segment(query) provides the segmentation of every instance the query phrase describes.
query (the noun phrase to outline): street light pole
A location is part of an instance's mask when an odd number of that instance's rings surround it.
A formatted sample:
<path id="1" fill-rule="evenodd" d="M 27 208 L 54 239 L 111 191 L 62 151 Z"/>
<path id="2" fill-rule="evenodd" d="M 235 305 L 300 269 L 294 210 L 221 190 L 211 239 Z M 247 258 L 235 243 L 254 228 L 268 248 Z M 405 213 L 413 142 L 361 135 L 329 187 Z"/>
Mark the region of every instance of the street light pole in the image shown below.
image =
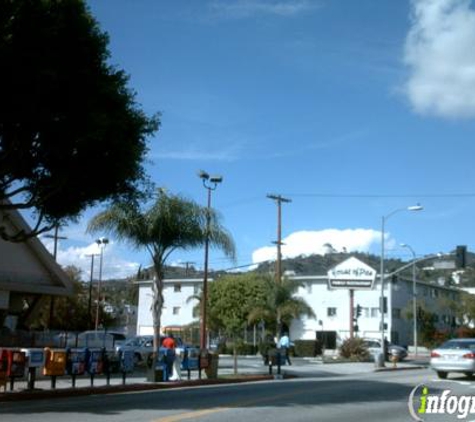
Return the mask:
<path id="1" fill-rule="evenodd" d="M 416 256 L 415 252 L 411 246 L 407 244 L 401 244 L 401 247 L 404 247 L 410 250 L 413 258 L 412 267 L 412 277 L 413 287 L 412 291 L 413 295 L 413 341 L 415 357 L 417 358 L 418 352 L 418 342 L 417 309 L 417 299 L 416 276 Z"/>
<path id="2" fill-rule="evenodd" d="M 200 335 L 200 348 L 203 350 L 207 348 L 207 309 L 208 273 L 209 240 L 211 212 L 211 192 L 216 190 L 218 184 L 223 180 L 222 176 L 211 176 L 204 171 L 200 171 L 198 175 L 202 180 L 203 185 L 207 191 L 207 201 L 206 224 L 205 245 L 204 268 L 203 285 L 202 289 L 201 308 Z"/>
<path id="3" fill-rule="evenodd" d="M 384 292 L 384 266 L 385 244 L 385 226 L 386 220 L 396 213 L 403 211 L 418 211 L 423 210 L 422 206 L 418 204 L 418 205 L 401 208 L 395 210 L 385 216 L 382 216 L 381 233 L 381 248 L 380 271 L 381 288 L 380 305 L 380 313 L 381 315 L 380 320 L 381 342 L 381 348 L 382 360 L 378 362 L 378 366 L 384 367 L 385 353 L 385 343 L 384 310 L 384 303 L 385 299 Z"/>
<path id="4" fill-rule="evenodd" d="M 103 256 L 104 250 L 109 241 L 107 238 L 101 238 L 96 240 L 96 242 L 98 245 L 100 249 L 100 253 L 99 274 L 97 292 L 97 302 L 95 322 L 95 328 L 96 332 L 98 330 L 99 322 L 100 296 L 101 288 L 102 275 L 103 261 Z"/>

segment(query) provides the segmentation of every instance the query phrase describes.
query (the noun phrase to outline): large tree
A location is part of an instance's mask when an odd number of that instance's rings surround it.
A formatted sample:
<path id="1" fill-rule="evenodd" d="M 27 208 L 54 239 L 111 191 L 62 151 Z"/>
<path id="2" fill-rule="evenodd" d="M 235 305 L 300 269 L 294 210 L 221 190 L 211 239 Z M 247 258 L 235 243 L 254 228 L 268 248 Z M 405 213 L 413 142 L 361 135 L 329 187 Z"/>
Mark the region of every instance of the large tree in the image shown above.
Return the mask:
<path id="1" fill-rule="evenodd" d="M 135 95 L 127 85 L 128 77 L 124 72 L 109 63 L 108 36 L 101 30 L 82 0 L 0 0 L 0 210 L 29 209 L 34 211 L 38 221 L 32 232 L 7 234 L 0 224 L 0 234 L 5 240 L 18 241 L 50 229 L 54 225 L 74 217 L 88 206 L 107 199 L 115 199 L 136 194 L 146 180 L 143 163 L 147 149 L 146 138 L 159 128 L 159 116 L 147 117 L 135 101 Z"/>
<path id="2" fill-rule="evenodd" d="M 218 279 L 209 285 L 209 295 L 207 303 L 208 322 L 211 329 L 225 334 L 227 338 L 231 338 L 233 342 L 234 368 L 234 373 L 237 373 L 237 341 L 241 336 L 248 324 L 248 320 L 249 314 L 256 308 L 264 305 L 267 292 L 265 281 L 262 275 L 250 273 L 248 274 L 232 275 L 228 275 Z"/>
<path id="3" fill-rule="evenodd" d="M 160 341 L 160 330 L 161 314 L 163 306 L 163 272 L 166 261 L 172 252 L 178 249 L 189 249 L 198 247 L 204 244 L 206 238 L 208 237 L 210 245 L 221 249 L 230 257 L 235 258 L 235 247 L 231 236 L 220 223 L 218 216 L 212 209 L 205 208 L 192 201 L 177 195 L 168 194 L 163 190 L 159 190 L 155 201 L 150 207 L 143 209 L 135 202 L 117 203 L 97 215 L 89 222 L 88 231 L 93 232 L 106 232 L 113 236 L 120 241 L 126 241 L 136 248 L 147 250 L 151 256 L 156 274 L 153 283 L 153 296 L 152 313 L 154 329 L 154 347 L 156 351 Z"/>

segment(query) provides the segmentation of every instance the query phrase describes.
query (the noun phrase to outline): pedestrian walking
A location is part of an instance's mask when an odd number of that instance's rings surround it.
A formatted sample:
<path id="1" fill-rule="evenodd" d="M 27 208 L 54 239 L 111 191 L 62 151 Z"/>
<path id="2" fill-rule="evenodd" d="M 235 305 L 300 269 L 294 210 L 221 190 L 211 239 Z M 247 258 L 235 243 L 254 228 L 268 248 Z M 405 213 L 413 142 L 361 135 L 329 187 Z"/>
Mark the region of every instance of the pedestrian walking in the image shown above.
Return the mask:
<path id="1" fill-rule="evenodd" d="M 282 337 L 280 338 L 279 343 L 279 348 L 284 351 L 285 361 L 289 364 L 287 365 L 291 365 L 291 363 L 289 355 L 289 350 L 292 343 L 291 343 L 289 338 L 288 333 L 284 333 Z"/>

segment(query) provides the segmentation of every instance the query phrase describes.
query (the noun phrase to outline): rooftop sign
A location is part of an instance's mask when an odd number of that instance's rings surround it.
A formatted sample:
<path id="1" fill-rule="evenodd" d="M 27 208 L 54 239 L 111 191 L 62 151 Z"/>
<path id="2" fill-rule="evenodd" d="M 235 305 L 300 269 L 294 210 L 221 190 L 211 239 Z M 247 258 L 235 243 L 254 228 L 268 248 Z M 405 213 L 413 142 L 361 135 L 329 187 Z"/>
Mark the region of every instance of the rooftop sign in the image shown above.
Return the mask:
<path id="1" fill-rule="evenodd" d="M 328 273 L 329 288 L 332 289 L 340 288 L 347 289 L 372 289 L 376 275 L 376 271 L 368 265 L 354 257 L 351 257 L 329 270 Z"/>

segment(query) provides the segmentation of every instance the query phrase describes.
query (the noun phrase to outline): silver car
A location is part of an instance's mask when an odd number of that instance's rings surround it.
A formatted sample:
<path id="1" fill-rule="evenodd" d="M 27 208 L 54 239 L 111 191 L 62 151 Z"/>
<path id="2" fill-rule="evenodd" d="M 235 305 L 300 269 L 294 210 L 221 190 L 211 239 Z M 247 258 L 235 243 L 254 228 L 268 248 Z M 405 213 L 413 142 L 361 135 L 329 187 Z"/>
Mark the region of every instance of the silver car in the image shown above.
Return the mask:
<path id="1" fill-rule="evenodd" d="M 435 370 L 439 378 L 446 379 L 449 372 L 453 372 L 462 373 L 470 377 L 475 371 L 475 338 L 464 338 L 462 339 L 453 339 L 446 342 L 431 352 L 430 367 Z"/>

